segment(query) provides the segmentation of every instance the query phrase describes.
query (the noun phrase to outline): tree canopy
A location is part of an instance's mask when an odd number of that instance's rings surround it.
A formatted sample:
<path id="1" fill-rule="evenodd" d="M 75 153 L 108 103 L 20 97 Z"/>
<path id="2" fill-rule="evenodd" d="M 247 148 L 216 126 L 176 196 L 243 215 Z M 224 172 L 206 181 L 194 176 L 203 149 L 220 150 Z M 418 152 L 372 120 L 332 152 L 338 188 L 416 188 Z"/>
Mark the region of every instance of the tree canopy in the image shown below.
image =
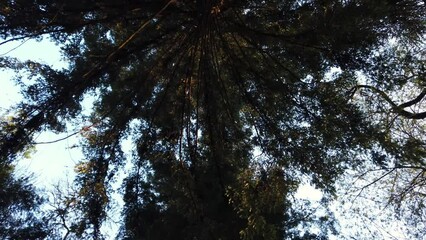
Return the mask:
<path id="1" fill-rule="evenodd" d="M 230 0 L 155 0 L 99 1 L 5 0 L 0 3 L 0 46 L 12 41 L 48 37 L 61 46 L 64 59 L 70 64 L 67 69 L 55 69 L 43 63 L 0 57 L 0 66 L 26 73 L 26 78 L 16 78 L 25 99 L 10 110 L 12 116 L 0 123 L 0 186 L 5 185 L 3 192 L 27 191 L 33 205 L 18 209 L 27 214 L 38 204 L 31 185 L 13 188 L 14 181 L 8 181 L 11 169 L 23 152 L 37 144 L 33 136 L 42 131 L 65 132 L 70 123 L 78 125 L 85 157 L 76 167 L 75 191 L 65 197 L 54 215 L 61 220 L 62 231 L 55 232 L 64 238 L 103 239 L 101 226 L 107 220 L 116 174 L 128 164 L 132 167 L 124 178 L 121 193 L 124 202 L 119 239 L 323 239 L 339 234 L 338 224 L 327 207 L 336 196 L 336 182 L 350 170 L 371 166 L 386 170 L 410 169 L 412 182 L 401 187 L 400 197 L 405 199 L 407 191 L 417 194 L 418 208 L 424 213 L 426 157 L 424 133 L 425 105 L 426 93 L 424 47 L 426 2 L 418 0 L 290 0 L 286 1 Z M 323 211 L 317 212 L 307 204 L 294 198 L 295 192 L 305 180 L 324 192 Z M 83 112 L 82 101 L 89 98 L 94 99 L 90 114 Z M 130 156 L 123 152 L 123 141 L 131 139 L 133 152 Z M 44 234 L 28 231 L 28 238 L 39 239 Z M 44 236 L 54 235 L 46 220 Z M 71 223 L 65 221 L 68 211 L 74 211 Z M 0 201 L 0 213 L 9 208 Z M 12 223 L 0 223 L 0 229 L 10 227 Z"/>

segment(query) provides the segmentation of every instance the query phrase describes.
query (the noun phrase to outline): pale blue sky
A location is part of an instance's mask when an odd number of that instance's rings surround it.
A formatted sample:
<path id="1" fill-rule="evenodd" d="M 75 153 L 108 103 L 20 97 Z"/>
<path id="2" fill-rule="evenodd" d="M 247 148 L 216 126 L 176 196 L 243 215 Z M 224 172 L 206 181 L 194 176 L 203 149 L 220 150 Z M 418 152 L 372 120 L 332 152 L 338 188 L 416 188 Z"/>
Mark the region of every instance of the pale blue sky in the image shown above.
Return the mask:
<path id="1" fill-rule="evenodd" d="M 75 145 L 78 141 L 76 137 L 73 137 L 53 144 L 41 145 L 37 145 L 36 152 L 33 153 L 31 159 L 21 159 L 18 164 L 17 170 L 23 174 L 30 172 L 34 172 L 37 177 L 36 182 L 38 187 L 49 187 L 63 177 L 68 175 L 73 176 L 74 163 L 81 159 L 81 152 L 77 149 L 70 149 L 71 146 Z M 51 65 L 56 68 L 62 68 L 67 66 L 66 62 L 62 61 L 59 47 L 49 41 L 44 41 L 38 42 L 33 40 L 29 40 L 24 42 L 10 42 L 0 46 L 0 57 L 6 56 L 19 58 L 21 60 L 26 60 L 30 59 Z M 15 72 L 2 70 L 1 68 L 0 73 L 1 88 L 0 91 L 0 114 L 4 114 L 6 109 L 12 105 L 17 103 L 22 97 L 19 93 L 19 89 L 11 80 Z M 50 133 L 42 133 L 37 135 L 35 140 L 38 142 L 50 141 L 65 136 L 65 134 L 57 135 Z"/>

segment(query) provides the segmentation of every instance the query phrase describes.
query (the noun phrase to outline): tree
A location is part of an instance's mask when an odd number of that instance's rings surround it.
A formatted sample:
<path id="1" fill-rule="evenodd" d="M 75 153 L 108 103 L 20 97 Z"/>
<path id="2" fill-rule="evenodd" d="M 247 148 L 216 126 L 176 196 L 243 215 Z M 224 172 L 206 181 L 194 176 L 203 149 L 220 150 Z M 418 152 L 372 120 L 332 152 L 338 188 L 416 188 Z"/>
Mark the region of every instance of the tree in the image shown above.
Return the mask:
<path id="1" fill-rule="evenodd" d="M 368 113 L 375 122 L 381 123 L 383 131 L 388 132 L 389 137 L 384 141 L 388 149 L 394 152 L 391 156 L 378 149 L 372 156 L 370 160 L 357 171 L 352 181 L 361 182 L 356 188 L 351 181 L 352 187 L 348 187 L 354 194 L 351 199 L 345 199 L 354 202 L 358 199 L 372 202 L 385 213 L 388 219 L 400 219 L 408 228 L 405 233 L 410 238 L 420 238 L 425 235 L 423 220 L 426 215 L 424 206 L 425 200 L 426 165 L 425 158 L 425 117 L 424 108 L 426 91 L 425 86 L 425 61 L 424 57 L 425 49 L 424 41 L 407 45 L 397 39 L 390 44 L 376 52 L 371 59 L 375 64 L 363 71 L 366 84 L 355 86 L 352 93 L 363 102 Z M 368 217 L 374 219 L 375 215 Z M 371 196 L 381 196 L 376 198 Z M 390 224 L 387 220 L 385 224 Z"/>
<path id="2" fill-rule="evenodd" d="M 31 176 L 26 176 L 22 177 L 14 176 L 14 166 L 10 164 L 9 165 L 2 163 L 0 166 L 0 237 L 3 239 L 43 239 L 48 233 L 48 228 L 43 224 L 43 220 L 41 216 L 37 215 L 37 209 L 44 200 L 36 194 L 35 190 L 31 184 Z"/>
<path id="3" fill-rule="evenodd" d="M 333 197 L 335 180 L 348 168 L 359 166 L 364 156 L 375 153 L 379 149 L 390 156 L 396 155 L 402 145 L 385 140 L 393 135 L 382 130 L 382 125 L 369 119 L 366 110 L 356 102 L 350 101 L 350 93 L 361 87 L 375 90 L 383 98 L 376 101 L 390 103 L 395 110 L 411 103 L 396 106 L 375 86 L 360 86 L 355 73 L 378 65 L 369 61 L 369 56 L 390 38 L 397 37 L 411 44 L 425 34 L 424 2 L 412 0 L 352 1 L 325 0 L 311 1 L 227 1 L 223 0 L 171 1 L 129 0 L 55 2 L 47 0 L 7 0 L 0 4 L 0 35 L 8 41 L 49 36 L 62 45 L 64 57 L 71 63 L 69 69 L 57 70 L 33 61 L 21 63 L 9 58 L 2 58 L 1 66 L 29 72 L 30 82 L 21 81 L 26 100 L 15 107 L 16 113 L 11 122 L 1 125 L 0 160 L 7 163 L 15 161 L 18 153 L 37 142 L 32 141 L 34 134 L 44 130 L 63 132 L 67 121 L 81 122 L 89 118 L 90 124 L 74 134 L 82 133 L 85 158 L 78 166 L 76 184 L 79 188 L 76 206 L 82 214 L 78 224 L 81 228 L 79 237 L 102 239 L 101 227 L 106 218 L 115 174 L 127 162 L 121 146 L 124 139 L 133 139 L 132 172 L 126 177 L 123 186 L 123 224 L 119 237 L 125 239 L 300 239 L 326 239 L 334 230 L 332 216 L 307 216 L 296 208 L 292 197 L 304 178 L 325 192 L 324 205 Z M 96 98 L 91 116 L 81 116 L 81 100 L 90 95 Z M 340 68 L 343 72 L 330 81 L 325 77 L 331 68 Z M 319 234 L 310 230 L 313 224 L 320 227 Z M 394 79 L 389 79 L 388 86 L 397 85 Z"/>

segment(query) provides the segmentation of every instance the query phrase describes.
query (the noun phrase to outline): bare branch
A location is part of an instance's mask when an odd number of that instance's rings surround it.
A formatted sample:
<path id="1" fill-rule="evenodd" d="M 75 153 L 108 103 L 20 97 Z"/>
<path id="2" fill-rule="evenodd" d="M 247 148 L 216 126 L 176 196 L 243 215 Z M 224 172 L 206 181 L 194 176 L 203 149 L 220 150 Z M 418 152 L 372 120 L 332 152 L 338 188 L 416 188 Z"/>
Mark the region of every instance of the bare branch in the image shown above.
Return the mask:
<path id="1" fill-rule="evenodd" d="M 376 93 L 382 97 L 385 101 L 391 105 L 393 111 L 394 111 L 398 114 L 408 119 L 422 119 L 426 118 L 426 112 L 414 113 L 404 110 L 405 107 L 408 107 L 413 105 L 419 102 L 423 99 L 426 94 L 426 89 L 423 90 L 419 96 L 412 100 L 407 102 L 400 105 L 398 105 L 383 91 L 375 87 L 368 85 L 357 85 L 352 88 L 349 92 L 351 93 L 355 93 L 357 89 L 364 88 L 368 89 Z"/>
<path id="2" fill-rule="evenodd" d="M 405 108 L 413 105 L 421 101 L 426 95 L 426 88 L 424 88 L 422 92 L 414 99 L 405 103 L 399 105 L 400 108 Z"/>

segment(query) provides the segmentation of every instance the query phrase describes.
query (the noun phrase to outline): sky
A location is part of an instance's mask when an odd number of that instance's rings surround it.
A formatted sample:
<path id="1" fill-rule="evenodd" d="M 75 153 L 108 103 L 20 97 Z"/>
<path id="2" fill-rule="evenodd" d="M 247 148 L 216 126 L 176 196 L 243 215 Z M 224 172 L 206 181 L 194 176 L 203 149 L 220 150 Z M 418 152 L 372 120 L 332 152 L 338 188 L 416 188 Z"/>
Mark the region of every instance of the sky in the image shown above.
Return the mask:
<path id="1" fill-rule="evenodd" d="M 36 146 L 36 151 L 31 154 L 31 158 L 27 159 L 24 158 L 19 161 L 17 166 L 18 174 L 21 170 L 23 174 L 30 172 L 34 172 L 37 185 L 44 187 L 57 182 L 61 177 L 69 175 L 72 176 L 75 163 L 81 158 L 81 151 L 71 147 L 79 142 L 76 136 L 59 142 L 51 144 L 41 144 Z M 59 47 L 49 41 L 45 41 L 37 42 L 33 40 L 29 40 L 24 42 L 10 42 L 0 46 L 0 58 L 5 56 L 18 58 L 21 60 L 33 60 L 52 65 L 55 68 L 63 68 L 68 65 L 61 58 Z M 14 72 L 1 69 L 0 74 L 1 89 L 0 90 L 0 115 L 5 114 L 7 108 L 17 103 L 22 97 L 17 86 L 13 83 L 12 79 Z M 51 141 L 65 136 L 66 134 L 56 135 L 48 132 L 37 135 L 35 141 L 40 142 Z"/>

